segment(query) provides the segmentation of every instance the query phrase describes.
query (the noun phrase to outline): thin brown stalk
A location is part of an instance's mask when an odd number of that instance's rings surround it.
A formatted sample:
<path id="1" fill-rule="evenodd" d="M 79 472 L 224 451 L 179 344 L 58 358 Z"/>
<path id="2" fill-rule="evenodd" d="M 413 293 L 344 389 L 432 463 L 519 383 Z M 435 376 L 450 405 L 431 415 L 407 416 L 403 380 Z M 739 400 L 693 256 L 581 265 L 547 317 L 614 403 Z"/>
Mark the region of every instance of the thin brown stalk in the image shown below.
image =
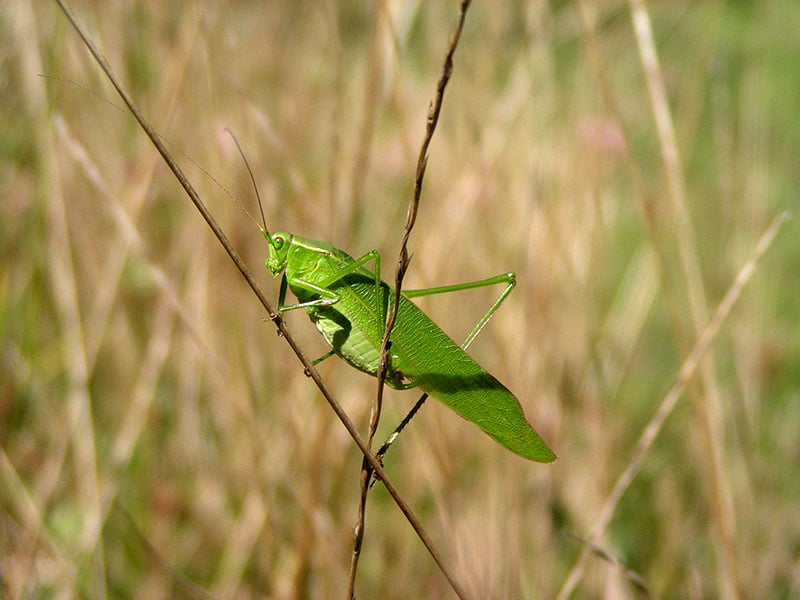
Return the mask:
<path id="1" fill-rule="evenodd" d="M 740 297 L 755 271 L 758 263 L 772 243 L 784 222 L 788 219 L 788 213 L 783 213 L 775 218 L 759 239 L 749 259 L 742 267 L 705 328 L 679 370 L 672 385 L 662 400 L 657 410 L 642 433 L 626 467 L 620 475 L 605 502 L 593 529 L 581 553 L 569 573 L 557 596 L 559 600 L 570 598 L 581 578 L 587 561 L 593 546 L 597 545 L 606 530 L 621 499 L 640 469 L 645 457 L 662 428 L 664 423 L 673 410 L 686 386 L 697 370 L 723 323 Z"/>
<path id="2" fill-rule="evenodd" d="M 371 409 L 367 442 L 370 448 L 380 420 L 385 382 L 388 366 L 388 357 L 391 333 L 397 320 L 403 280 L 409 264 L 408 242 L 417 218 L 423 181 L 428 161 L 428 150 L 438 123 L 446 87 L 452 74 L 454 53 L 457 47 L 471 0 L 462 0 L 456 25 L 451 35 L 443 66 L 438 80 L 434 99 L 429 108 L 426 123 L 426 129 L 419 153 L 415 175 L 413 195 L 409 205 L 396 271 L 393 306 L 388 316 L 381 345 L 381 354 L 377 373 L 378 385 L 376 397 Z M 357 568 L 364 537 L 366 503 L 373 471 L 365 456 L 362 466 L 360 480 L 360 494 L 357 521 L 354 527 L 348 598 L 354 598 Z M 454 586 L 459 597 L 463 598 L 465 594 Z"/>
<path id="3" fill-rule="evenodd" d="M 230 242 L 180 167 L 175 161 L 160 138 L 135 104 L 92 39 L 62 0 L 55 0 L 97 63 L 105 74 L 189 197 L 264 308 L 275 325 L 280 336 L 284 338 L 356 444 L 371 468 L 382 481 L 395 502 L 411 525 L 458 596 L 465 597 L 459 585 L 417 517 L 386 474 L 381 465 L 337 400 L 332 396 L 317 370 L 298 345 Z"/>

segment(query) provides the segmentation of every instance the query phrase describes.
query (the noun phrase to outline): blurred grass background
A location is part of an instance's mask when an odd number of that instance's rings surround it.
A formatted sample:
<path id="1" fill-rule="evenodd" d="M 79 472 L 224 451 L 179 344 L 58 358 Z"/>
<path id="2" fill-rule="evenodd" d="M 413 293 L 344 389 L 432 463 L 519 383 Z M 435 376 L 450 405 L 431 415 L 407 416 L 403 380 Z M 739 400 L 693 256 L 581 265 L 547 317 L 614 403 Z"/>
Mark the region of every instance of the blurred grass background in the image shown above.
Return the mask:
<path id="1" fill-rule="evenodd" d="M 774 215 L 796 206 L 800 147 L 800 3 L 652 2 L 647 7 L 669 104 L 653 102 L 630 14 L 638 2 L 477 2 L 471 7 L 430 159 L 407 286 L 424 287 L 516 271 L 519 285 L 470 352 L 518 395 L 531 422 L 560 456 L 553 466 L 519 460 L 442 406 L 430 401 L 388 456 L 386 467 L 471 595 L 482 598 L 552 598 L 562 590 L 618 476 L 705 324 Z M 358 490 L 359 454 L 135 123 L 111 103 L 120 103 L 54 3 L 13 0 L 0 7 L 0 206 L 2 377 L 0 384 L 0 595 L 9 598 L 202 598 L 193 583 L 222 598 L 330 598 L 344 594 Z M 246 149 L 264 199 L 268 226 L 331 242 L 355 255 L 377 247 L 391 279 L 426 114 L 457 8 L 456 2 L 76 2 L 72 6 L 160 133 L 175 144 L 194 184 L 273 298 L 279 286 L 264 275 L 265 242 L 241 210 L 186 155 L 253 210 L 255 203 L 244 166 L 222 129 L 231 126 Z M 800 596 L 800 312 L 800 247 L 796 219 L 784 226 L 618 505 L 599 545 L 620 563 L 590 556 L 572 597 L 788 598 Z M 357 590 L 362 598 L 439 598 L 452 592 L 382 487 L 371 493 Z M 497 291 L 483 290 L 424 300 L 424 309 L 456 339 L 465 337 Z M 331 359 L 320 372 L 354 419 L 364 426 L 375 381 Z M 286 319 L 311 357 L 324 353 L 324 343 L 302 313 Z M 417 397 L 414 393 L 389 393 L 381 430 L 388 433 Z M 678 163 L 665 164 L 655 114 L 673 119 Z"/>

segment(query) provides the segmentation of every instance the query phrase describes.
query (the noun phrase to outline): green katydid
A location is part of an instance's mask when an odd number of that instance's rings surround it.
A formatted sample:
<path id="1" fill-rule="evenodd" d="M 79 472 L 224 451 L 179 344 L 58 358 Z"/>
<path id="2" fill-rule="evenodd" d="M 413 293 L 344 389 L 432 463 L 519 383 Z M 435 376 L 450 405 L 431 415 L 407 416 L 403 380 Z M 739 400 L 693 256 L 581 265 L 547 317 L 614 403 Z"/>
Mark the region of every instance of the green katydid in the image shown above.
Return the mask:
<path id="1" fill-rule="evenodd" d="M 478 426 L 495 440 L 522 457 L 539 462 L 553 462 L 555 455 L 527 421 L 517 398 L 464 351 L 515 286 L 514 273 L 505 274 L 478 281 L 419 290 L 402 291 L 397 321 L 392 333 L 386 384 L 396 389 L 420 388 Z M 393 308 L 394 290 L 380 278 L 380 256 L 376 249 L 356 259 L 329 244 L 282 232 L 271 235 L 264 227 L 263 233 L 269 244 L 269 256 L 265 266 L 275 279 L 282 274 L 278 305 L 278 313 L 303 308 L 333 350 L 315 362 L 323 360 L 334 353 L 356 368 L 373 376 L 377 373 L 386 315 Z M 494 285 L 503 283 L 507 286 L 460 347 L 412 302 L 409 298 Z M 285 304 L 288 286 L 299 302 L 289 305 Z M 366 268 L 367 263 L 374 263 L 374 272 Z"/>

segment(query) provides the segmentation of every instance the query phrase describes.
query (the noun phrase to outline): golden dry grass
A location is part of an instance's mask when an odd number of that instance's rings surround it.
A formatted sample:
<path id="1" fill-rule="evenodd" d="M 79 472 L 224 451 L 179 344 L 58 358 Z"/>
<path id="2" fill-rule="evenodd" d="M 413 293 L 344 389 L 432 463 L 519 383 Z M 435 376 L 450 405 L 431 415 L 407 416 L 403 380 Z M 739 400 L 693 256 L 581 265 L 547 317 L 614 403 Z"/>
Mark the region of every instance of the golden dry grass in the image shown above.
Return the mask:
<path id="1" fill-rule="evenodd" d="M 661 1 L 647 9 L 635 1 L 606 3 L 478 2 L 471 7 L 431 155 L 406 284 L 420 288 L 516 270 L 519 285 L 470 352 L 518 395 L 531 421 L 560 457 L 554 465 L 531 464 L 512 455 L 441 405 L 429 402 L 387 458 L 387 469 L 470 595 L 479 598 L 552 598 L 576 586 L 574 597 L 791 597 L 800 594 L 799 394 L 798 235 L 796 222 L 784 225 L 638 469 L 596 543 L 620 563 L 591 554 L 581 571 L 573 570 L 615 483 L 629 465 L 634 448 L 729 287 L 772 219 L 795 202 L 800 134 L 792 116 L 800 99 L 795 28 L 800 12 L 790 0 L 758 6 Z M 359 454 L 135 123 L 111 103 L 120 104 L 54 3 L 13 0 L 1 9 L 2 203 L 0 443 L 0 581 L 3 597 L 173 598 L 210 594 L 227 598 L 330 598 L 344 595 L 358 488 Z M 267 248 L 257 229 L 192 159 L 253 210 L 254 202 L 246 170 L 222 128 L 233 128 L 253 165 L 270 227 L 328 241 L 356 255 L 377 247 L 391 280 L 426 114 L 456 11 L 455 2 L 77 3 L 73 7 L 159 132 L 173 143 L 180 162 L 272 298 L 279 287 L 262 273 Z M 371 493 L 357 590 L 363 598 L 448 598 L 448 585 L 383 488 Z M 489 290 L 425 299 L 423 306 L 456 340 L 465 336 L 493 298 Z M 323 376 L 354 420 L 363 426 L 376 382 L 331 358 L 320 367 Z M 303 314 L 289 314 L 286 322 L 312 357 L 324 353 L 324 344 Z M 387 433 L 417 396 L 392 391 L 385 405 L 382 432 Z M 648 22 L 658 48 L 657 61 L 646 61 Z"/>

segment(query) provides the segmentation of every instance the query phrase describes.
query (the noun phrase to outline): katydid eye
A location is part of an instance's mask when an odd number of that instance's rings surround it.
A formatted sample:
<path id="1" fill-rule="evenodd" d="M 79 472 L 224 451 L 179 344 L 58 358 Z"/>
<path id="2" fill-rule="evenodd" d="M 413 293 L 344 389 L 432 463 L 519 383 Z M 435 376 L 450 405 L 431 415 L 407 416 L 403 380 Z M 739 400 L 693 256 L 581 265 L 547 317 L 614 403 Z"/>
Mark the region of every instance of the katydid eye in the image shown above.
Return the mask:
<path id="1" fill-rule="evenodd" d="M 276 249 L 281 249 L 285 243 L 285 239 L 281 236 L 276 236 L 274 239 Z"/>

